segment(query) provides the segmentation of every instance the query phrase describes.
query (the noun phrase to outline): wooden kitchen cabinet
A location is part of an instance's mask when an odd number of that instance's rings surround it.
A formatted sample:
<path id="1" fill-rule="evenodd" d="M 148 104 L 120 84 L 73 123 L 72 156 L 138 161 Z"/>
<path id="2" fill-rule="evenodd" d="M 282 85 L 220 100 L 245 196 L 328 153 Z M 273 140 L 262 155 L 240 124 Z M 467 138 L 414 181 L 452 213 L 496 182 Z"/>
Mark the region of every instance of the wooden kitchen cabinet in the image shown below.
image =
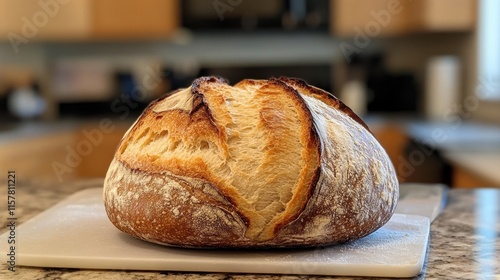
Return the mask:
<path id="1" fill-rule="evenodd" d="M 451 185 L 457 188 L 500 187 L 500 176 L 498 172 L 498 166 L 500 166 L 500 152 L 496 149 L 483 149 L 483 150 L 476 148 L 476 150 L 458 149 L 444 153 L 444 157 L 448 162 L 452 168 L 452 180 Z M 488 147 L 487 144 L 482 144 L 483 147 Z"/>
<path id="2" fill-rule="evenodd" d="M 180 23 L 180 8 L 177 0 L 145 0 L 140 1 L 132 0 L 108 1 L 96 0 L 92 0 L 93 32 L 92 36 L 98 38 L 134 38 L 138 39 L 149 38 L 163 38 L 167 37 L 177 29 Z"/>
<path id="3" fill-rule="evenodd" d="M 498 186 L 497 184 L 491 181 L 479 176 L 476 174 L 461 166 L 456 164 L 457 165 L 453 165 L 452 187 L 459 188 L 470 188 L 487 187 L 491 187 Z"/>
<path id="4" fill-rule="evenodd" d="M 66 1 L 48 0 L 44 1 L 34 0 L 0 0 L 0 38 L 6 39 L 11 42 L 23 43 L 27 43 L 32 40 L 55 39 L 74 39 L 86 37 L 90 34 L 91 28 L 91 13 L 89 2 L 85 1 Z"/>
<path id="5" fill-rule="evenodd" d="M 113 129 L 106 130 L 100 129 L 100 123 L 89 123 L 61 129 L 56 131 L 30 137 L 24 137 L 11 141 L 0 143 L 0 166 L 6 170 L 16 171 L 18 177 L 23 180 L 37 180 L 57 182 L 61 183 L 84 178 L 104 178 L 119 142 L 132 123 L 127 122 L 109 120 L 108 126 Z"/>
<path id="6" fill-rule="evenodd" d="M 330 28 L 334 36 L 346 37 L 359 36 L 375 37 L 381 35 L 388 35 L 399 34 L 408 30 L 410 22 L 408 20 L 409 9 L 407 9 L 408 3 L 402 1 L 382 0 L 330 0 Z"/>
<path id="7" fill-rule="evenodd" d="M 130 0 L 112 1 L 90 0 L 0 0 L 0 38 L 11 42 L 26 43 L 32 40 L 89 40 L 96 39 L 100 40 L 107 39 L 156 39 L 167 38 L 178 28 L 180 20 L 179 4 L 178 0 L 150 0 L 136 1 Z"/>
<path id="8" fill-rule="evenodd" d="M 0 144 L 0 165 L 4 170 L 15 171 L 19 180 L 29 180 L 56 181 L 72 180 L 76 178 L 76 172 L 70 171 L 65 173 L 58 177 L 53 167 L 53 163 L 56 162 L 66 165 L 67 150 L 76 140 L 74 132 L 65 130 L 39 136 L 31 137 L 26 137 L 7 143 Z"/>
<path id="9" fill-rule="evenodd" d="M 92 145 L 92 152 L 82 158 L 82 162 L 78 167 L 76 171 L 76 176 L 79 178 L 104 178 L 120 141 L 131 124 L 126 124 L 113 124 L 114 128 L 111 132 L 102 132 L 102 140 L 96 145 Z M 96 132 L 98 131 L 96 126 L 84 126 L 77 132 L 76 143 L 87 141 L 89 137 L 82 131 L 92 131 Z"/>
<path id="10" fill-rule="evenodd" d="M 477 0 L 417 0 L 415 2 L 415 15 L 412 19 L 411 30 L 414 31 L 471 31 L 475 27 L 477 19 Z"/>
<path id="11" fill-rule="evenodd" d="M 370 127 L 373 134 L 387 153 L 391 161 L 395 167 L 396 174 L 400 183 L 407 181 L 405 174 L 402 174 L 400 169 L 397 168 L 401 159 L 404 155 L 405 148 L 409 142 L 409 138 L 406 134 L 404 130 L 398 125 L 385 124 L 387 125 L 374 125 Z"/>
<path id="12" fill-rule="evenodd" d="M 358 36 L 361 45 L 364 37 L 371 38 L 371 37 L 397 35 L 419 32 L 437 32 L 460 31 L 469 31 L 473 29 L 476 23 L 477 13 L 477 0 L 385 0 L 330 0 L 331 15 L 330 28 L 333 35 L 343 37 L 349 37 Z"/>

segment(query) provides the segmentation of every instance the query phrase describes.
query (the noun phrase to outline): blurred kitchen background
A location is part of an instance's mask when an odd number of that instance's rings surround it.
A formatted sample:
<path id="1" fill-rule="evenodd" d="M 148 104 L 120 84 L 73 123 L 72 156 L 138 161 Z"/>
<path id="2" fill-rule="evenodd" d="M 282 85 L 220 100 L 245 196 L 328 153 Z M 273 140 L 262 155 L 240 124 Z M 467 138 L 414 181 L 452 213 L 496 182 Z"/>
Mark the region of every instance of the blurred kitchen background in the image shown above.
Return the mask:
<path id="1" fill-rule="evenodd" d="M 187 86 L 199 75 L 219 75 L 234 83 L 244 78 L 266 78 L 274 76 L 294 76 L 331 92 L 353 108 L 367 123 L 391 157 L 401 182 L 443 183 L 455 187 L 500 186 L 500 1 L 487 0 L 186 0 L 100 1 L 96 0 L 0 0 L 0 170 L 16 170 L 19 180 L 50 180 L 61 183 L 82 178 L 103 177 L 120 138 L 150 101 L 177 88 Z"/>

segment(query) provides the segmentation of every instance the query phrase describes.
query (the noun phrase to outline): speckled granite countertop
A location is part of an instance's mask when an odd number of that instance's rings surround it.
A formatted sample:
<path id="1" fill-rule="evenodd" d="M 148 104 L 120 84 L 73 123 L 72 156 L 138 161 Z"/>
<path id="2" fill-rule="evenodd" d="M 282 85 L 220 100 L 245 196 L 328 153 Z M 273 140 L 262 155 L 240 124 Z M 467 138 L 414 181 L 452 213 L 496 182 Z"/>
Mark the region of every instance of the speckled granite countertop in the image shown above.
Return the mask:
<path id="1" fill-rule="evenodd" d="M 454 190 L 449 191 L 448 204 L 444 211 L 431 226 L 430 248 L 422 274 L 413 279 L 500 279 L 500 189 Z M 16 272 L 7 271 L 7 266 L 4 262 L 0 267 L 0 279 L 125 279 L 261 279 L 366 279 L 364 278 L 304 276 L 292 276 L 233 274 L 196 273 L 117 271 L 41 268 L 25 267 L 18 267 Z M 53 183 L 30 181 L 24 181 L 18 178 L 16 198 L 18 202 L 16 209 L 19 225 L 75 192 L 101 184 L 102 180 L 96 180 L 68 183 L 59 186 Z M 0 214 L 1 234 L 7 230 L 7 218 L 6 199 L 1 209 Z M 5 198 L 7 194 L 6 181 L 0 181 L 0 197 Z M 0 240 L 0 246 L 6 246 L 7 240 Z"/>

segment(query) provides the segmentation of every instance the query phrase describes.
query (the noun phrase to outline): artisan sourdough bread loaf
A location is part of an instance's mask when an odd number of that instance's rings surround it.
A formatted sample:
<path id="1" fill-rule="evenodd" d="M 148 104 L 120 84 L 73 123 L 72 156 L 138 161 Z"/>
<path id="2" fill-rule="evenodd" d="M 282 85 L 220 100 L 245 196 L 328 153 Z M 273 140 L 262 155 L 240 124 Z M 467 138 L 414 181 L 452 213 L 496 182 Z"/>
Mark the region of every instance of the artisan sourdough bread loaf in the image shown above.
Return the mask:
<path id="1" fill-rule="evenodd" d="M 266 80 L 244 80 L 232 86 L 217 77 L 203 77 L 194 81 L 193 85 L 152 102 L 124 136 L 108 170 L 104 185 L 104 202 L 108 217 L 117 228 L 130 235 L 148 241 L 171 246 L 216 248 L 239 247 L 297 247 L 327 245 L 358 239 L 371 233 L 386 223 L 392 215 L 398 199 L 398 184 L 394 169 L 386 153 L 360 118 L 335 97 L 300 80 L 285 77 Z"/>

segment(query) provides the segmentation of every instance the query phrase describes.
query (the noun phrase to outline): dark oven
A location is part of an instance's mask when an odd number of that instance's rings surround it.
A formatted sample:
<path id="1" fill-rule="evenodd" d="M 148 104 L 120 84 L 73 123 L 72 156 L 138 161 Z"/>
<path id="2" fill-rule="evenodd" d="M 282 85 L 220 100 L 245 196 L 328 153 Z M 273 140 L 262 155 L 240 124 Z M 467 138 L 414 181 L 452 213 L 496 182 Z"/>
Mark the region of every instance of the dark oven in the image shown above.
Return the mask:
<path id="1" fill-rule="evenodd" d="M 182 10 L 183 26 L 189 29 L 195 30 L 258 30 L 281 29 L 297 31 L 304 30 L 310 30 L 327 31 L 328 26 L 329 0 L 186 0 L 181 2 Z"/>

